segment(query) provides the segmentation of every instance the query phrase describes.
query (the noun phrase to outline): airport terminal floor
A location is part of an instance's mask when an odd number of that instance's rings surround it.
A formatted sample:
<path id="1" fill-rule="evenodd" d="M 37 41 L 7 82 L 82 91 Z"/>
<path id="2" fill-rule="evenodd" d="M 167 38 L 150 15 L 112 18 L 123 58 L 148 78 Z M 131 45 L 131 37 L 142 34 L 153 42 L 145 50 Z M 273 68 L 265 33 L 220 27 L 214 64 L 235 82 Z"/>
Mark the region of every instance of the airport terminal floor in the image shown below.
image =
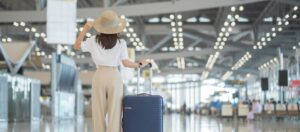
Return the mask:
<path id="1" fill-rule="evenodd" d="M 278 122 L 270 120 L 262 121 L 249 122 L 241 120 L 240 121 L 236 120 L 221 120 L 215 117 L 202 116 L 196 115 L 191 115 L 187 116 L 178 114 L 174 114 L 170 115 L 165 115 L 164 119 L 164 132 L 300 132 L 299 127 L 300 123 L 283 121 Z M 83 121 L 75 121 L 67 120 L 61 121 L 54 123 L 46 119 L 40 122 L 26 123 L 15 123 L 17 124 L 11 123 L 7 124 L 3 123 L 0 123 L 1 132 L 92 132 L 92 122 L 90 118 L 88 118 Z"/>
<path id="2" fill-rule="evenodd" d="M 300 0 L 0 0 L 0 132 L 300 132 Z"/>

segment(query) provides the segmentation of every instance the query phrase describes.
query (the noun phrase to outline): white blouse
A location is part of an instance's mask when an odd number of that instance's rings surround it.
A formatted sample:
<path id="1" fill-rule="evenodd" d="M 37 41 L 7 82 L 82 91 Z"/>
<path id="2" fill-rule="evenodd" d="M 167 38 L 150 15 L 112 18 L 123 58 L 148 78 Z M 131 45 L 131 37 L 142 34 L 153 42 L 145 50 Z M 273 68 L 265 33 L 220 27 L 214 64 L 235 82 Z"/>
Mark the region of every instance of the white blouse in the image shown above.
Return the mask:
<path id="1" fill-rule="evenodd" d="M 118 40 L 117 41 L 116 45 L 111 49 L 105 49 L 100 46 L 96 41 L 95 36 L 90 37 L 85 40 L 87 41 L 83 41 L 81 44 L 81 50 L 84 52 L 89 52 L 91 55 L 94 62 L 97 66 L 110 66 L 115 67 L 119 66 L 122 60 L 128 59 L 128 56 L 127 45 L 126 41 L 122 39 Z"/>

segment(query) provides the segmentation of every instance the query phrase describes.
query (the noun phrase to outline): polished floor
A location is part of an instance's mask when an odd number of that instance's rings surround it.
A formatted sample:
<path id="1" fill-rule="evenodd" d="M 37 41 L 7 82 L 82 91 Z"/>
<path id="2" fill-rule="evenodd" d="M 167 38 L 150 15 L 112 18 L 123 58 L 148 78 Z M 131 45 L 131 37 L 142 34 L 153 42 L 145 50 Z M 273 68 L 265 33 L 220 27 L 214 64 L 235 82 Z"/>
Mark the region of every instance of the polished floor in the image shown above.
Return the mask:
<path id="1" fill-rule="evenodd" d="M 280 121 L 270 120 L 264 121 L 246 122 L 242 120 L 234 120 L 236 121 L 228 120 L 221 120 L 215 117 L 202 116 L 196 115 L 185 116 L 176 114 L 166 115 L 164 118 L 164 132 L 300 132 L 300 121 Z M 6 123 L 0 122 L 0 132 L 92 132 L 92 128 L 91 119 L 88 118 L 82 121 L 70 121 L 72 120 L 58 121 L 54 122 L 47 119 L 42 120 L 37 122 L 27 123 Z"/>

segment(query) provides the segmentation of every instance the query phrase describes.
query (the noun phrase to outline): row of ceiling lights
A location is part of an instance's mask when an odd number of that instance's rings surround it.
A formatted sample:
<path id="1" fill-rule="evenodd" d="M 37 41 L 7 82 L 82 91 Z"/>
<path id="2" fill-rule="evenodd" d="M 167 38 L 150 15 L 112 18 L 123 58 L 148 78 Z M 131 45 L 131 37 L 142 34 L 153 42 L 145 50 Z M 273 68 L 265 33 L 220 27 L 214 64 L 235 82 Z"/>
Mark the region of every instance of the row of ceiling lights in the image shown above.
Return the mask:
<path id="1" fill-rule="evenodd" d="M 237 8 L 238 7 L 233 6 L 230 8 L 231 12 L 232 13 L 228 14 L 226 19 L 224 23 L 223 22 L 223 27 L 221 28 L 219 33 L 218 36 L 217 40 L 215 43 L 214 49 L 217 50 L 215 54 L 210 56 L 208 60 L 206 65 L 206 69 L 202 74 L 202 79 L 206 79 L 208 77 L 209 73 L 209 72 L 213 67 L 220 53 L 218 52 L 223 49 L 227 41 L 230 34 L 230 32 L 232 32 L 234 26 L 236 26 L 236 21 L 239 17 L 239 12 L 243 12 L 244 10 L 244 5 L 243 7 L 242 5 Z"/>
<path id="2" fill-rule="evenodd" d="M 241 59 L 240 57 L 240 60 L 230 69 L 234 70 L 237 70 L 245 64 L 248 60 L 252 58 L 252 56 L 248 51 L 246 54 L 245 53 Z"/>
<path id="3" fill-rule="evenodd" d="M 161 51 L 176 51 L 176 49 L 172 46 L 170 47 L 163 47 L 162 46 Z M 199 47 L 188 47 L 187 50 L 190 51 L 199 51 L 202 49 Z"/>
<path id="4" fill-rule="evenodd" d="M 298 10 L 298 6 L 294 6 L 294 8 L 288 13 L 283 17 L 285 18 L 279 18 L 278 16 L 277 20 L 277 24 L 272 27 L 270 32 L 265 33 L 260 39 L 253 47 L 254 50 L 261 49 L 262 49 L 264 45 L 265 46 L 266 46 L 268 41 L 269 42 L 273 39 L 271 38 L 275 38 L 277 34 L 277 32 L 281 32 L 282 31 L 284 27 L 288 26 L 290 22 L 287 20 L 291 18 L 294 19 L 298 18 L 297 17 L 297 14 L 294 13 Z"/>
<path id="5" fill-rule="evenodd" d="M 227 17 L 226 21 L 224 23 L 222 28 L 221 29 L 220 33 L 218 35 L 217 41 L 215 43 L 214 49 L 218 50 L 222 50 L 226 43 L 226 40 L 227 42 L 229 36 L 233 29 L 232 29 L 235 25 L 236 27 L 236 21 L 239 17 L 239 15 L 235 6 L 231 7 L 232 14 L 228 14 Z M 244 11 L 244 7 L 242 6 L 240 6 L 239 9 L 240 12 Z"/>
<path id="6" fill-rule="evenodd" d="M 211 21 L 211 19 L 207 17 L 202 16 L 200 17 L 191 17 L 186 19 L 185 22 L 190 23 L 198 23 L 196 22 L 203 23 L 210 23 Z M 169 23 L 171 20 L 169 18 L 165 17 L 160 17 L 162 18 L 156 17 L 152 17 L 154 18 L 149 18 L 148 21 L 148 23 Z M 236 20 L 239 22 L 249 22 L 249 19 L 248 18 L 240 17 Z M 241 9 L 238 10 L 243 10 L 243 8 L 242 6 Z"/>
<path id="7" fill-rule="evenodd" d="M 210 55 L 210 56 L 206 65 L 206 69 L 207 69 L 211 70 L 214 64 L 220 53 L 221 52 L 215 52 L 215 54 L 214 55 Z"/>
<path id="8" fill-rule="evenodd" d="M 31 33 L 29 32 L 33 33 L 34 37 L 39 38 L 39 37 L 43 38 L 44 41 L 47 42 L 46 34 L 43 32 L 39 33 L 41 32 L 37 32 L 37 29 L 34 27 L 29 26 L 24 22 L 13 22 L 13 26 L 18 27 L 24 27 L 24 31 L 28 33 Z M 43 56 L 47 58 L 50 58 L 51 60 L 52 56 L 51 54 L 49 55 L 48 55 L 43 51 L 39 50 L 41 49 L 37 47 L 35 49 L 36 53 L 33 52 L 33 54 L 36 54 L 36 56 Z M 51 68 L 50 65 L 42 64 L 42 68 L 48 70 Z"/>
<path id="9" fill-rule="evenodd" d="M 185 59 L 182 57 L 177 57 L 177 67 L 180 69 L 185 69 Z"/>
<path id="10" fill-rule="evenodd" d="M 201 77 L 202 79 L 206 79 L 207 78 L 209 74 L 209 70 L 211 70 L 218 57 L 220 53 L 221 52 L 215 52 L 215 54 L 211 55 L 210 56 L 205 67 L 207 69 L 202 73 Z"/>
<path id="11" fill-rule="evenodd" d="M 252 55 L 248 52 L 247 52 L 232 66 L 231 70 L 226 72 L 221 78 L 223 81 L 227 80 L 233 73 L 233 72 L 237 70 L 241 67 L 248 61 L 252 58 Z"/>
<path id="12" fill-rule="evenodd" d="M 9 37 L 2 37 L 1 41 L 4 43 L 11 42 L 12 42 L 12 39 Z"/>
<path id="13" fill-rule="evenodd" d="M 47 42 L 46 34 L 42 32 L 40 33 L 36 31 L 38 30 L 34 27 L 27 26 L 25 22 L 15 22 L 14 21 L 13 26 L 18 27 L 25 27 L 24 30 L 24 31 L 30 33 L 28 32 L 34 33 L 34 37 L 39 38 L 39 37 L 43 38 L 44 41 Z M 35 49 L 36 53 L 32 52 L 37 56 L 42 56 L 46 58 L 51 59 L 52 57 L 52 55 L 51 54 L 47 55 L 45 52 L 40 50 L 40 48 L 36 47 Z M 68 46 L 60 46 L 63 50 L 61 51 L 67 51 L 67 55 L 74 56 L 75 56 L 75 53 L 74 51 L 70 51 Z M 50 65 L 43 64 L 43 66 L 42 64 L 43 69 L 50 69 Z M 85 55 L 81 54 L 83 55 L 78 55 L 76 56 L 78 59 L 81 58 L 85 58 Z M 81 28 L 76 29 L 76 31 L 81 31 L 83 30 L 82 26 Z M 87 37 L 91 37 L 91 34 L 89 33 L 86 34 Z M 9 38 L 7 38 L 8 43 L 10 41 L 12 40 Z"/>
<path id="14" fill-rule="evenodd" d="M 184 48 L 183 31 L 183 27 L 182 29 L 183 24 L 182 19 L 182 15 L 180 14 L 174 15 L 176 14 L 171 14 L 170 17 L 170 21 L 171 19 L 170 24 L 172 33 L 173 41 L 174 46 L 175 50 L 183 50 Z M 182 57 L 178 57 L 177 60 L 177 67 L 180 69 L 185 69 L 185 59 Z"/>
<path id="15" fill-rule="evenodd" d="M 226 80 L 233 74 L 233 71 L 227 71 L 221 78 L 221 80 L 225 81 Z"/>
<path id="16" fill-rule="evenodd" d="M 293 49 L 296 50 L 297 48 L 297 46 L 293 46 Z M 300 46 L 300 42 L 298 42 L 298 46 Z"/>
<path id="17" fill-rule="evenodd" d="M 130 24 L 128 21 L 126 27 L 123 31 L 125 34 L 126 32 L 126 35 L 129 39 L 130 41 L 133 45 L 137 51 L 141 51 L 146 49 L 145 45 L 144 45 L 142 41 L 141 43 L 141 40 L 134 31 L 134 30 L 131 26 L 130 28 Z M 121 17 L 122 19 L 126 19 L 126 18 L 123 14 Z"/>
<path id="18" fill-rule="evenodd" d="M 34 37 L 39 38 L 39 37 L 43 38 L 44 41 L 47 42 L 46 34 L 42 32 L 40 33 L 36 31 L 38 30 L 34 27 L 31 27 L 25 24 L 27 23 L 23 22 L 15 22 L 14 21 L 13 26 L 18 27 L 24 27 L 24 31 L 28 33 L 34 33 Z M 39 50 L 41 49 L 37 47 L 35 48 L 36 54 L 34 51 L 33 53 L 34 55 L 39 56 L 45 56 L 43 57 L 51 59 L 52 57 L 51 53 L 50 55 L 48 55 L 43 51 Z M 42 66 L 43 69 L 49 70 L 51 67 L 52 66 L 43 63 Z"/>
<path id="19" fill-rule="evenodd" d="M 262 49 L 262 46 L 266 46 L 267 42 L 268 40 L 268 42 L 272 40 L 272 36 L 274 39 L 276 36 L 276 32 L 280 32 L 284 29 L 282 28 L 289 25 L 289 23 L 288 19 L 292 17 L 294 19 L 298 18 L 297 17 L 297 15 L 293 13 L 298 10 L 298 6 L 294 6 L 294 7 L 290 13 L 286 14 L 284 18 L 284 19 L 278 17 L 277 20 L 277 26 L 275 26 L 271 28 L 271 32 L 266 33 L 264 37 L 261 38 L 259 42 L 257 42 L 257 44 L 253 46 L 253 49 Z M 240 60 L 241 62 L 238 64 L 234 64 L 237 66 L 232 67 L 232 70 L 236 70 L 243 66 L 245 62 L 246 62 L 251 58 L 251 54 L 248 52 L 245 54 L 249 53 L 248 55 L 248 59 L 244 54 L 244 59 Z M 260 70 L 264 68 L 269 67 L 270 64 L 277 63 L 278 61 L 276 57 L 273 59 L 272 59 L 268 62 L 260 66 L 259 69 Z M 229 76 L 230 77 L 233 72 L 232 71 L 228 71 L 223 75 L 222 80 L 226 80 Z"/>
<path id="20" fill-rule="evenodd" d="M 49 70 L 51 67 L 51 66 L 43 63 L 42 66 L 43 69 Z"/>
<path id="21" fill-rule="evenodd" d="M 278 61 L 277 57 L 274 57 L 274 58 L 265 63 L 258 67 L 259 70 L 262 70 L 271 66 L 278 63 Z"/>
<path id="22" fill-rule="evenodd" d="M 13 26 L 18 27 L 25 27 L 24 30 L 24 31 L 29 33 L 30 32 L 34 33 L 34 37 L 39 38 L 39 37 L 43 38 L 44 41 L 47 42 L 46 34 L 43 32 L 39 33 L 35 27 L 32 27 L 25 24 L 27 23 L 23 22 L 13 22 Z"/>
<path id="23" fill-rule="evenodd" d="M 195 62 L 191 63 L 193 62 L 187 62 L 189 63 L 185 63 L 187 67 L 195 67 L 199 66 L 199 64 Z M 172 63 L 168 65 L 172 67 L 173 65 L 173 67 L 177 67 L 177 61 L 176 63 Z"/>
<path id="24" fill-rule="evenodd" d="M 183 25 L 182 20 L 181 22 L 182 16 L 183 15 L 179 14 L 176 16 L 175 14 L 171 14 L 170 16 L 171 22 L 170 21 L 171 28 L 173 39 L 174 47 L 176 50 L 180 50 L 184 49 L 183 30 L 182 25 Z"/>
<path id="25" fill-rule="evenodd" d="M 205 23 L 211 22 L 211 20 L 209 18 L 205 17 L 190 17 L 192 18 L 187 18 L 185 21 L 189 23 L 194 23 L 198 22 Z M 158 18 L 160 17 L 156 17 L 148 19 L 148 22 L 151 23 L 157 23 L 161 22 L 163 23 L 167 23 L 171 22 L 171 19 L 170 19 L 166 17 Z"/>

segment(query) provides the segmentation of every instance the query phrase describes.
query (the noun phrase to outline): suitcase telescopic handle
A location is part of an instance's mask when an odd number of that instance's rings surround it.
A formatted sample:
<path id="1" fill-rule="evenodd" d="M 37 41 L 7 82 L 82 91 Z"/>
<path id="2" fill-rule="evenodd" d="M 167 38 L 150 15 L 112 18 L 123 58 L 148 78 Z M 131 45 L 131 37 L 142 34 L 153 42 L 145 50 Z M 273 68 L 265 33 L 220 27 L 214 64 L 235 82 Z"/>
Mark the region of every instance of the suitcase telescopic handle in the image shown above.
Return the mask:
<path id="1" fill-rule="evenodd" d="M 149 89 L 150 93 L 151 96 L 152 91 L 152 73 L 153 75 L 152 70 L 152 65 L 153 64 L 149 63 L 148 64 L 142 67 L 139 67 L 137 71 L 137 95 L 145 95 L 143 94 L 139 94 L 140 84 L 140 76 L 141 68 L 147 68 L 147 66 L 150 70 L 150 78 L 149 76 L 150 80 L 150 91 Z"/>

